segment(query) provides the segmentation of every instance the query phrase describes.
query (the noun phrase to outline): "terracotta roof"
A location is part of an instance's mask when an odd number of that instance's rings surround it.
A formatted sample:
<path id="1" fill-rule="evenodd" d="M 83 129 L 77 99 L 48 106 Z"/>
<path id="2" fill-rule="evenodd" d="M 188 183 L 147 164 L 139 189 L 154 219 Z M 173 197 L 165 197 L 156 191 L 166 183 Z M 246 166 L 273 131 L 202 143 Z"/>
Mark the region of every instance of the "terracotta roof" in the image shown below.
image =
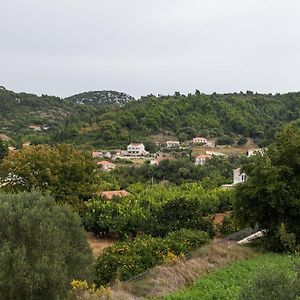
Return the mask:
<path id="1" fill-rule="evenodd" d="M 101 193 L 101 197 L 109 199 L 109 200 L 113 198 L 114 197 L 124 197 L 129 195 L 129 193 L 125 190 L 121 190 L 117 191 L 105 191 Z"/>

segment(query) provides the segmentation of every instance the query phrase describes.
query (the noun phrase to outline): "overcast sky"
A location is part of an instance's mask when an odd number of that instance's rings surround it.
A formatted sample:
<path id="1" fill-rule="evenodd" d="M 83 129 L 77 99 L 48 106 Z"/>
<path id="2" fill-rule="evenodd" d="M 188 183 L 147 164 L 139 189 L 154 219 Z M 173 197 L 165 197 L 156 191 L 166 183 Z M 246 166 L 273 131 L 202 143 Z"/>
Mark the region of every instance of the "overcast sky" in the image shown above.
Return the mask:
<path id="1" fill-rule="evenodd" d="M 261 92 L 283 92 L 300 90 L 300 0 L 294 0 L 0 0 L 0 84 L 12 90 L 55 95 L 62 97 L 85 91 L 96 90 L 112 90 L 123 91 L 136 97 L 149 94 L 173 94 L 175 90 L 183 93 L 194 92 L 196 88 L 205 93 L 243 91 L 249 90 Z"/>

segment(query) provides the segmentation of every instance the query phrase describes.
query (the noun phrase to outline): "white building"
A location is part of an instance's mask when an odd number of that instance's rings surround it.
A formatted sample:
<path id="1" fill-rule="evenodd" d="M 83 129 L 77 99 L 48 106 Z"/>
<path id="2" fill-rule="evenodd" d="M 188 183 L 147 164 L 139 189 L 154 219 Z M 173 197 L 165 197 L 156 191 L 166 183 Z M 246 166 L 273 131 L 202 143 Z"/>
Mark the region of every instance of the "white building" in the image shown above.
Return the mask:
<path id="1" fill-rule="evenodd" d="M 144 156 L 148 154 L 148 153 L 145 149 L 145 147 L 143 143 L 132 143 L 127 146 L 127 154 L 130 156 Z"/>
<path id="2" fill-rule="evenodd" d="M 250 157 L 254 155 L 264 155 L 264 153 L 265 149 L 259 148 L 257 149 L 249 149 L 247 152 L 247 157 Z"/>
<path id="3" fill-rule="evenodd" d="M 196 157 L 195 160 L 195 165 L 204 165 L 207 160 L 212 158 L 210 157 L 212 156 L 206 155 L 200 155 Z"/>
<path id="4" fill-rule="evenodd" d="M 247 180 L 247 176 L 245 172 L 241 173 L 241 169 L 239 168 L 238 168 L 233 171 L 233 183 L 231 184 L 226 184 L 222 185 L 222 188 L 225 189 L 231 189 L 235 187 L 238 184 L 245 182 Z"/>
<path id="5" fill-rule="evenodd" d="M 194 139 L 193 137 L 192 143 L 195 144 L 207 144 L 207 139 L 203 137 L 195 137 Z"/>
<path id="6" fill-rule="evenodd" d="M 103 157 L 103 153 L 100 151 L 93 151 L 92 153 L 92 157 L 95 158 Z"/>
<path id="7" fill-rule="evenodd" d="M 245 182 L 247 180 L 247 176 L 245 172 L 241 173 L 241 169 L 239 168 L 238 168 L 234 170 L 233 185 L 234 185 Z"/>
<path id="8" fill-rule="evenodd" d="M 166 144 L 167 144 L 167 148 L 175 148 L 180 146 L 180 142 L 178 141 L 167 141 Z"/>

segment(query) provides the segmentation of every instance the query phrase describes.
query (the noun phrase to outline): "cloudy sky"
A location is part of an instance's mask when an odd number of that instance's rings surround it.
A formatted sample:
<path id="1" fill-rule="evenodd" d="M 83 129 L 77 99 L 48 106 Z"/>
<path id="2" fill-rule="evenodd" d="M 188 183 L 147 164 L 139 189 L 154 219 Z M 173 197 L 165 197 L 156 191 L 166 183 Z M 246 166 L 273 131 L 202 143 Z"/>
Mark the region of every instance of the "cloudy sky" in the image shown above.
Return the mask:
<path id="1" fill-rule="evenodd" d="M 173 94 L 175 90 L 183 93 L 194 92 L 196 88 L 205 93 L 241 91 L 276 92 L 300 91 L 300 0 L 294 0 L 48 0 L 0 0 L 0 84 L 12 90 L 55 95 L 62 97 L 85 91 L 110 89 L 128 93 L 136 97 L 149 94 Z"/>

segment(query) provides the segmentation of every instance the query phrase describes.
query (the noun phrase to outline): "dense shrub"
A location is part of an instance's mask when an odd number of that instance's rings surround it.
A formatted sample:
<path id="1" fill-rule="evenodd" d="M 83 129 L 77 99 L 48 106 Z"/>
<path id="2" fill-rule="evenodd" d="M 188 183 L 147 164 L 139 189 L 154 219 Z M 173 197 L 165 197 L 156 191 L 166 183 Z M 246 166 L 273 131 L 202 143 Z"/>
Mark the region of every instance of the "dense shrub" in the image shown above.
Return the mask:
<path id="1" fill-rule="evenodd" d="M 234 233 L 238 231 L 239 231 L 239 229 L 235 221 L 234 217 L 230 215 L 231 216 L 225 216 L 223 220 L 222 224 L 219 225 L 219 232 L 223 235 L 229 235 Z"/>
<path id="2" fill-rule="evenodd" d="M 81 227 L 80 220 L 69 208 L 54 205 L 54 199 L 48 196 L 43 196 L 36 192 L 30 193 L 21 193 L 13 195 L 0 194 L 0 299 L 28 299 L 35 300 L 44 299 L 65 299 L 72 278 L 84 278 L 88 276 L 92 261 L 92 255 L 87 243 L 86 234 Z"/>
<path id="3" fill-rule="evenodd" d="M 147 270 L 158 264 L 163 263 L 168 252 L 178 255 L 182 253 L 185 254 L 209 242 L 209 237 L 205 232 L 184 230 L 183 231 L 175 232 L 166 236 L 166 238 L 157 238 L 149 236 L 142 236 L 132 241 L 120 242 L 104 250 L 102 254 L 98 257 L 95 268 L 95 281 L 97 285 L 102 285 L 111 282 L 118 277 L 119 279 L 124 280 Z"/>
<path id="4" fill-rule="evenodd" d="M 179 230 L 184 228 L 188 229 L 201 230 L 208 232 L 212 236 L 214 231 L 213 230 L 213 223 L 212 218 L 204 215 L 203 212 L 204 209 L 201 202 L 197 199 L 190 199 L 182 197 L 183 198 L 175 198 L 174 200 L 170 201 L 163 205 L 161 210 L 158 214 L 158 224 L 157 228 L 153 228 L 152 234 L 163 236 L 169 232 Z"/>
<path id="5" fill-rule="evenodd" d="M 299 299 L 300 295 L 300 273 L 287 270 L 279 270 L 267 269 L 258 273 L 255 277 L 250 284 L 243 288 L 237 300 L 292 300 Z"/>

